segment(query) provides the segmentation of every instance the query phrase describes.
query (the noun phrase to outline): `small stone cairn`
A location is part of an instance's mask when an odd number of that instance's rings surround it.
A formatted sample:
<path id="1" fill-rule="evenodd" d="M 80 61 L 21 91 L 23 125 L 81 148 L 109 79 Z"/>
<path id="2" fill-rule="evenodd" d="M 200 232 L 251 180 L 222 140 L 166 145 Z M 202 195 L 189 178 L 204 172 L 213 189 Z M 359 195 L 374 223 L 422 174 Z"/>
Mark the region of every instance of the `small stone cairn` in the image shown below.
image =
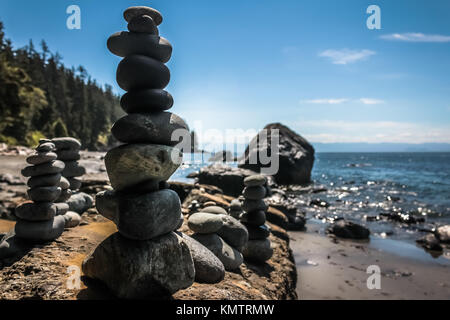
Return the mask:
<path id="1" fill-rule="evenodd" d="M 65 220 L 63 216 L 68 211 L 68 205 L 64 203 L 53 203 L 60 197 L 62 190 L 60 186 L 62 174 L 65 166 L 63 162 L 58 160 L 55 151 L 55 145 L 51 142 L 47 140 L 41 140 L 35 152 L 25 160 L 31 165 L 22 170 L 22 175 L 26 177 L 30 177 L 27 184 L 30 189 L 27 191 L 28 195 L 32 202 L 27 202 L 22 204 L 16 208 L 15 212 L 17 219 L 15 227 L 15 234 L 17 238 L 24 239 L 28 241 L 37 243 L 50 241 L 56 239 L 63 233 L 65 226 Z"/>
<path id="2" fill-rule="evenodd" d="M 100 244 L 83 262 L 82 268 L 85 275 L 102 281 L 120 298 L 141 299 L 168 296 L 181 289 L 191 286 L 194 281 L 195 272 L 193 259 L 183 234 L 174 231 L 179 228 L 182 221 L 181 204 L 177 193 L 167 188 L 166 182 L 182 162 L 182 152 L 174 147 L 178 142 L 172 140 L 172 135 L 177 128 L 184 130 L 189 134 L 188 126 L 181 118 L 172 113 L 164 111 L 172 107 L 173 101 L 172 96 L 162 89 L 169 83 L 170 75 L 169 69 L 163 64 L 170 59 L 172 48 L 170 43 L 159 35 L 157 26 L 162 22 L 162 16 L 157 10 L 147 7 L 130 7 L 123 12 L 130 32 L 117 32 L 108 39 L 107 46 L 112 53 L 124 58 L 119 64 L 117 71 L 117 81 L 120 87 L 128 92 L 121 98 L 121 107 L 129 114 L 118 120 L 113 126 L 112 133 L 116 139 L 124 144 L 110 150 L 105 157 L 106 168 L 113 190 L 98 193 L 96 197 L 96 206 L 99 213 L 111 220 L 117 225 L 118 231 Z"/>
<path id="3" fill-rule="evenodd" d="M 243 251 L 243 255 L 246 260 L 263 263 L 272 257 L 273 252 L 270 241 L 268 238 L 270 234 L 270 229 L 265 225 L 267 206 L 263 199 L 267 193 L 267 187 L 266 189 L 267 179 L 262 175 L 253 175 L 244 179 L 244 183 L 245 187 L 243 191 L 243 195 L 245 199 L 242 206 L 244 211 L 240 218 L 241 222 L 246 226 L 249 234 L 249 240 Z"/>
<path id="4" fill-rule="evenodd" d="M 229 271 L 237 269 L 243 262 L 243 257 L 241 251 L 245 247 L 248 240 L 248 233 L 245 227 L 239 221 L 228 214 L 226 210 L 221 207 L 215 205 L 215 203 L 206 203 L 204 208 L 198 212 L 191 215 L 188 220 L 188 226 L 194 233 L 192 237 L 214 253 L 224 265 L 225 269 Z"/>

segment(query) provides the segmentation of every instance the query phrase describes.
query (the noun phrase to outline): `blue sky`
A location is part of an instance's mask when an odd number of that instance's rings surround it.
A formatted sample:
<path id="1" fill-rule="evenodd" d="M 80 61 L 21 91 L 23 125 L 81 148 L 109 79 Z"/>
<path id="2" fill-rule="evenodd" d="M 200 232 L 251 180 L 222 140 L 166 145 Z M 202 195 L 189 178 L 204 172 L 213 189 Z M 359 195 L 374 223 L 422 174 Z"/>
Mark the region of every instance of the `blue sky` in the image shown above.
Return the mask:
<path id="1" fill-rule="evenodd" d="M 211 128 L 210 136 L 216 136 L 228 129 L 260 129 L 269 122 L 282 122 L 314 142 L 401 142 L 412 143 L 435 142 L 450 142 L 450 1 L 409 1 L 316 0 L 302 1 L 230 0 L 226 1 L 196 0 L 133 1 L 51 0 L 1 0 L 0 5 L 0 19 L 4 22 L 7 35 L 17 47 L 24 45 L 32 38 L 36 45 L 44 38 L 52 51 L 60 52 L 66 65 L 83 65 L 98 82 L 111 84 L 122 94 L 115 81 L 115 71 L 120 58 L 112 55 L 105 47 L 109 34 L 126 29 L 126 23 L 122 17 L 123 10 L 132 5 L 149 5 L 159 10 L 165 17 L 159 32 L 172 43 L 174 50 L 169 66 L 172 77 L 167 89 L 174 96 L 175 104 L 172 110 L 184 118 L 203 135 Z M 81 8 L 81 30 L 67 30 L 66 25 L 66 7 L 75 4 Z M 368 5 L 379 5 L 381 12 L 381 30 L 369 30 L 366 25 Z"/>

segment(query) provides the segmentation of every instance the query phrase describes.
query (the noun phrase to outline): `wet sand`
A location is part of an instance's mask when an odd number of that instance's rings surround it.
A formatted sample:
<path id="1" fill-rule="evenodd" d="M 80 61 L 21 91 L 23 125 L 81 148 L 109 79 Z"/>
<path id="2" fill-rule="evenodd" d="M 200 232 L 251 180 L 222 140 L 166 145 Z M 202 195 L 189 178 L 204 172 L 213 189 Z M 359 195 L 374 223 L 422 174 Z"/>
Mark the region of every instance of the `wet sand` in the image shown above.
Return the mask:
<path id="1" fill-rule="evenodd" d="M 305 300 L 316 299 L 322 300 L 349 299 L 409 299 L 450 299 L 450 259 L 443 257 L 435 259 L 420 248 L 408 243 L 391 242 L 380 239 L 373 239 L 369 242 L 365 242 L 346 240 L 338 240 L 336 244 L 332 238 L 318 233 L 314 225 L 308 225 L 308 232 L 288 232 L 291 239 L 290 245 L 293 251 L 296 263 L 298 276 L 297 291 L 298 297 Z M 366 273 L 369 265 L 378 265 L 381 271 L 381 289 L 368 290 L 367 279 L 371 274 Z"/>

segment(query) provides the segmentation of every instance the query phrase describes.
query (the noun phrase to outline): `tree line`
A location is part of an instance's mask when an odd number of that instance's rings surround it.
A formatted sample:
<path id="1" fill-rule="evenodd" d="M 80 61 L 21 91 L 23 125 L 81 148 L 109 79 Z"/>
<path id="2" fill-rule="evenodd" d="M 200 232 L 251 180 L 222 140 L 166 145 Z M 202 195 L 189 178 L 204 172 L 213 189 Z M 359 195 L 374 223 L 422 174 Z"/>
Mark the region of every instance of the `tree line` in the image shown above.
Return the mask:
<path id="1" fill-rule="evenodd" d="M 65 67 L 59 54 L 51 52 L 44 40 L 40 44 L 40 49 L 36 49 L 32 41 L 24 47 L 14 50 L 10 39 L 5 38 L 3 23 L 0 21 L 0 141 L 12 145 L 24 145 L 32 147 L 36 146 L 39 139 L 66 136 L 71 136 L 80 140 L 84 148 L 92 150 L 104 149 L 114 144 L 114 139 L 110 134 L 110 128 L 114 121 L 124 114 L 120 106 L 119 96 L 114 94 L 110 85 L 101 86 L 93 79 L 89 75 L 84 67 L 72 68 Z"/>

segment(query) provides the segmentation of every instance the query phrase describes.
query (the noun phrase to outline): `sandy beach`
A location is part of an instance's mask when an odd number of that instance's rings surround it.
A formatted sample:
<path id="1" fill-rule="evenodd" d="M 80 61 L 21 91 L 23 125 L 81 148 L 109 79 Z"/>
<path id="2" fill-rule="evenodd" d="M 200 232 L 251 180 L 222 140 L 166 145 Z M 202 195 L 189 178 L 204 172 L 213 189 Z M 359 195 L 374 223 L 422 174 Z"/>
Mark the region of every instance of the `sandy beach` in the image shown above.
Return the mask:
<path id="1" fill-rule="evenodd" d="M 410 300 L 421 299 L 450 299 L 450 260 L 442 256 L 436 259 L 415 245 L 398 241 L 379 239 L 372 239 L 368 241 L 335 240 L 317 232 L 318 227 L 313 224 L 308 224 L 308 230 L 304 232 L 288 232 L 291 239 L 290 245 L 294 253 L 298 276 L 297 290 L 298 298 L 306 300 L 317 299 L 321 300 L 350 299 L 390 299 Z M 369 276 L 366 272 L 369 265 L 379 265 L 381 272 L 381 289 L 375 289 L 369 290 L 366 283 Z M 388 251 L 389 247 L 396 250 L 395 254 Z M 393 248 L 396 244 L 400 248 Z"/>

